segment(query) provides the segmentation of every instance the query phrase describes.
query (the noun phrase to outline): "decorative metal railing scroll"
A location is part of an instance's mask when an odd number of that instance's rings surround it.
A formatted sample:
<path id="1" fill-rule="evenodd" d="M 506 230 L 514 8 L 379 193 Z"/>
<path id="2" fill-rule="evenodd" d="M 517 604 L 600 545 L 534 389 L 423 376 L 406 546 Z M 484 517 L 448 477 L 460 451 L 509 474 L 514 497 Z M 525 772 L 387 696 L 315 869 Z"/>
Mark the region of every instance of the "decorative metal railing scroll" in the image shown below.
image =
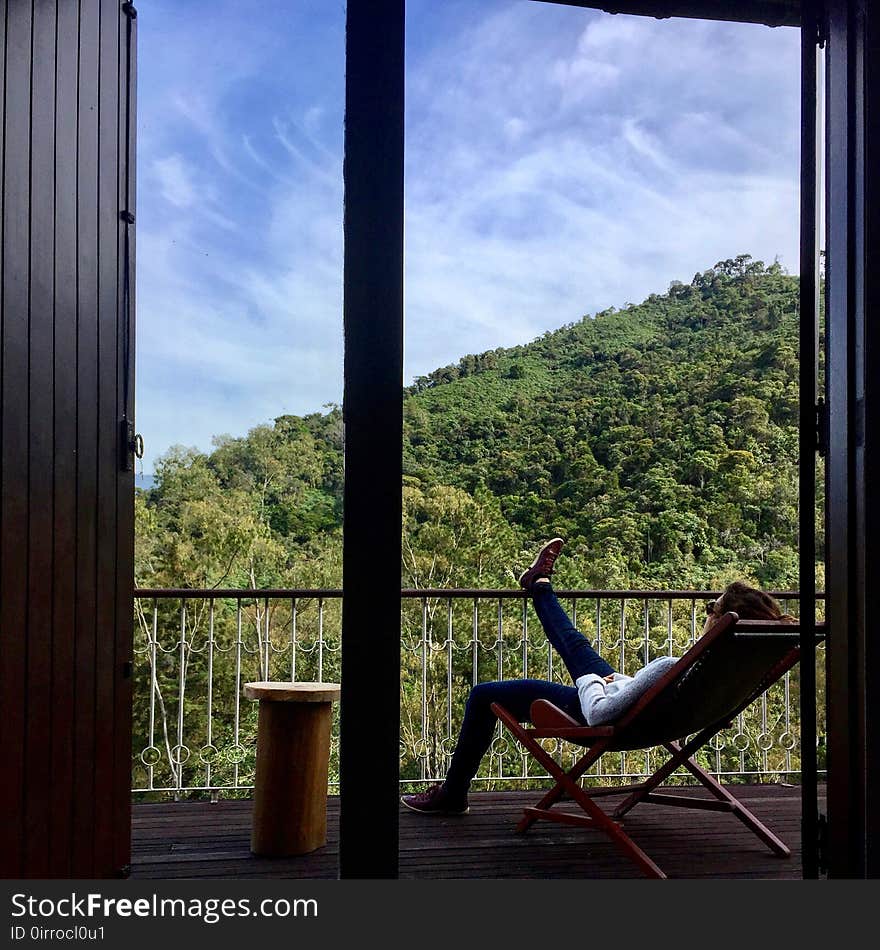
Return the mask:
<path id="1" fill-rule="evenodd" d="M 135 670 L 133 792 L 141 798 L 244 796 L 252 790 L 258 705 L 242 697 L 243 683 L 256 680 L 340 681 L 342 590 L 137 590 L 135 600 Z M 406 787 L 443 777 L 454 747 L 468 691 L 478 681 L 528 676 L 566 682 L 566 670 L 546 640 L 527 597 L 515 590 L 402 590 L 401 623 L 401 786 Z M 659 655 L 681 655 L 702 632 L 706 603 L 717 591 L 557 591 L 576 624 L 614 667 L 629 674 Z M 799 781 L 798 671 L 796 667 L 757 701 L 702 754 L 704 767 L 727 781 Z M 499 729 L 476 781 L 476 787 L 513 788 L 541 784 L 545 777 Z M 633 781 L 651 772 L 653 755 L 647 751 L 606 755 L 584 781 Z M 330 790 L 338 784 L 338 719 L 331 733 Z M 797 615 L 797 592 L 774 592 L 788 612 Z M 819 770 L 824 770 L 824 712 L 819 708 Z M 564 744 L 548 743 L 548 749 L 564 759 L 580 752 Z M 817 675 L 822 696 L 824 655 L 820 647 Z"/>

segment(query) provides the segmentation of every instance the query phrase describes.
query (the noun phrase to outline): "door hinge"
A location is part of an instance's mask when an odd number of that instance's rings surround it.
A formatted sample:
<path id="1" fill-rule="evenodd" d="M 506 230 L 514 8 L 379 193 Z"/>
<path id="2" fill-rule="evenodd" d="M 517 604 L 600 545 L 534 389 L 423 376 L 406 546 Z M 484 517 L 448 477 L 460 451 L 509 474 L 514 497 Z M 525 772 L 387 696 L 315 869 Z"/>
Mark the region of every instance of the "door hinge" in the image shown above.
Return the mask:
<path id="1" fill-rule="evenodd" d="M 123 471 L 133 471 L 135 458 L 142 459 L 144 454 L 144 444 L 143 437 L 135 432 L 134 423 L 124 417 L 120 421 L 120 463 Z"/>
<path id="2" fill-rule="evenodd" d="M 827 403 L 824 398 L 820 397 L 815 407 L 815 438 L 816 450 L 820 457 L 825 457 L 828 449 L 829 439 L 829 419 Z"/>
<path id="3" fill-rule="evenodd" d="M 829 841 L 828 820 L 826 814 L 820 813 L 818 819 L 816 840 L 817 844 L 817 857 L 818 869 L 820 874 L 827 874 L 829 867 L 828 853 Z"/>

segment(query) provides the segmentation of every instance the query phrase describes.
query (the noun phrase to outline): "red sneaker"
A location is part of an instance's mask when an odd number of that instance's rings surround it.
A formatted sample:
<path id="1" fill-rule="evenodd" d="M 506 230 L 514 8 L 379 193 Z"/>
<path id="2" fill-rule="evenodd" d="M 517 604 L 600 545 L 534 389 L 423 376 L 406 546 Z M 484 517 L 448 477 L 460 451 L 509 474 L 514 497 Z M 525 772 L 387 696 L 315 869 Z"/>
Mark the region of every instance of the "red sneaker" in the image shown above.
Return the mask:
<path id="1" fill-rule="evenodd" d="M 530 590 L 535 581 L 540 578 L 549 578 L 553 573 L 555 561 L 559 555 L 564 544 L 563 539 L 557 537 L 546 543 L 541 549 L 530 566 L 519 578 L 519 583 L 525 590 Z"/>
<path id="2" fill-rule="evenodd" d="M 446 790 L 443 783 L 437 783 L 424 792 L 402 796 L 401 803 L 411 810 L 424 814 L 453 815 L 465 814 L 469 811 L 469 807 L 466 795 L 463 799 L 452 797 Z"/>

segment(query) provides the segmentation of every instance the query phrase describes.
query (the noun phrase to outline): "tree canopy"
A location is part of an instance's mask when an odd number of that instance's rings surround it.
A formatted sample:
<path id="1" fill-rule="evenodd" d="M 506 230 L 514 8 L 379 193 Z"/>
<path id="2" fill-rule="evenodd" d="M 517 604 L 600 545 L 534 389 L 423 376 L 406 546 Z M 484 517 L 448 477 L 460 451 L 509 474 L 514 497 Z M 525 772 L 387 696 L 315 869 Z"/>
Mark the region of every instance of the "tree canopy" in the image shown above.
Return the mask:
<path id="1" fill-rule="evenodd" d="M 418 379 L 402 393 L 404 421 L 403 587 L 510 586 L 536 543 L 557 534 L 568 539 L 567 556 L 559 562 L 559 583 L 573 587 L 717 587 L 738 576 L 777 590 L 797 586 L 798 278 L 742 254 L 621 310 L 610 309 L 565 325 L 525 345 L 469 355 Z M 241 436 L 219 435 L 210 453 L 174 445 L 158 461 L 153 489 L 138 490 L 136 583 L 152 587 L 341 587 L 343 453 L 341 408 L 329 406 L 303 417 L 284 415 Z M 817 486 L 817 518 L 823 501 Z"/>

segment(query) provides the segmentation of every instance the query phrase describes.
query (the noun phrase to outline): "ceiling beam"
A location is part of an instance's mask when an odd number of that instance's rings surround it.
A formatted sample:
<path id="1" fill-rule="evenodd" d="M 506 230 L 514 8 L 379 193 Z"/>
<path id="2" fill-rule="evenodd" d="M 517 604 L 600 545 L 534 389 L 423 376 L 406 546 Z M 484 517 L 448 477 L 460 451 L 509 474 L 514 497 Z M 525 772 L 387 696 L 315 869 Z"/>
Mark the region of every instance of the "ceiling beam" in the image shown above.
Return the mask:
<path id="1" fill-rule="evenodd" d="M 629 14 L 665 18 L 676 17 L 757 23 L 769 26 L 801 26 L 801 0 L 604 0 L 598 0 L 549 0 L 557 3 L 599 10 L 614 14 Z"/>

